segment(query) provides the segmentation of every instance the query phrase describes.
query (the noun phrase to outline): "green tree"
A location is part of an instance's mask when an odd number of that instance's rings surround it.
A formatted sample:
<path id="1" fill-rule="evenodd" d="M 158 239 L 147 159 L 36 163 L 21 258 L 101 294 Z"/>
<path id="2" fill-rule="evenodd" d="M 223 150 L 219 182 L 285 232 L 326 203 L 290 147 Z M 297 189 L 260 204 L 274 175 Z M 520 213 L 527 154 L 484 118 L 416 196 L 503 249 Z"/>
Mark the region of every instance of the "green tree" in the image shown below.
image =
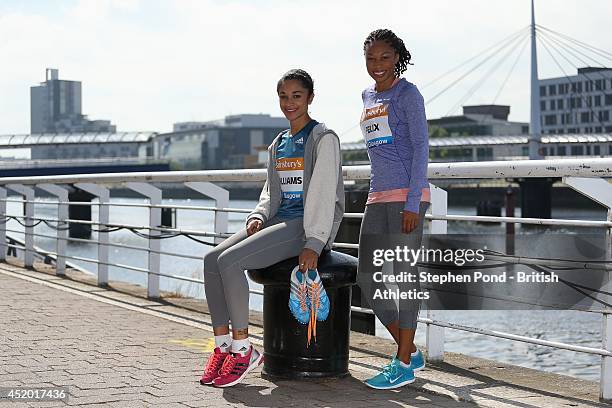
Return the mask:
<path id="1" fill-rule="evenodd" d="M 445 129 L 441 127 L 437 126 L 430 126 L 429 129 L 429 137 L 432 138 L 448 137 L 449 135 L 448 131 Z"/>

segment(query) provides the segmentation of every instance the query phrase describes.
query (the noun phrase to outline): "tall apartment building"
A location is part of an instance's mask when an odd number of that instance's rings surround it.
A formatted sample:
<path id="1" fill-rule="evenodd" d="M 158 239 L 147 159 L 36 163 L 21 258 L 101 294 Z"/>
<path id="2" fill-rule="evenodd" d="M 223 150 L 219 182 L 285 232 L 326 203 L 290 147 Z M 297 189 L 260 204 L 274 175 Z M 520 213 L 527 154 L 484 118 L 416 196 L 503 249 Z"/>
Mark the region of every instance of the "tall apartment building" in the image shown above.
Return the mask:
<path id="1" fill-rule="evenodd" d="M 46 69 L 46 79 L 38 86 L 34 86 L 30 88 L 31 104 L 31 134 L 50 133 L 73 133 L 108 132 L 112 133 L 116 132 L 116 127 L 107 120 L 89 120 L 86 115 L 82 115 L 82 86 L 80 81 L 59 80 L 58 69 Z"/>
<path id="2" fill-rule="evenodd" d="M 573 134 L 612 133 L 612 68 L 587 67 L 578 69 L 577 75 L 539 80 L 542 134 Z"/>

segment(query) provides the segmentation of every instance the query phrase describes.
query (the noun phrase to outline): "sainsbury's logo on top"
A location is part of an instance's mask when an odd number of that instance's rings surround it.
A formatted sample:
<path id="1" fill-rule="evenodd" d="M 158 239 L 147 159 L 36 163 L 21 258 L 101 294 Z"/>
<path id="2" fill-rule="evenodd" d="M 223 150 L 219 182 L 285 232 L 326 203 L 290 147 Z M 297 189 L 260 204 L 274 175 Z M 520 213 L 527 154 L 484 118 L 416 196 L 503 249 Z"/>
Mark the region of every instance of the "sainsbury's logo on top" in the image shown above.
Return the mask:
<path id="1" fill-rule="evenodd" d="M 276 160 L 276 171 L 295 170 L 304 170 L 304 160 L 301 156 L 297 158 L 282 158 Z"/>

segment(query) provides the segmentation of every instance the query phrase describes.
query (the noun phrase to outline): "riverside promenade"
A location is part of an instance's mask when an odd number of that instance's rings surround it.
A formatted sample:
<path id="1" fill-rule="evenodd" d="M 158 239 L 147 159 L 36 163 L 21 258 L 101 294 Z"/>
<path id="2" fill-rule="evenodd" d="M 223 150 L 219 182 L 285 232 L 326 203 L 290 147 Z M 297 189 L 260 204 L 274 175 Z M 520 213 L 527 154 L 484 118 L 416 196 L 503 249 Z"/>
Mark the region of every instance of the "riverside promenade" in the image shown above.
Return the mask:
<path id="1" fill-rule="evenodd" d="M 397 390 L 375 391 L 367 388 L 360 382 L 389 360 L 394 345 L 389 341 L 353 332 L 351 336 L 350 365 L 351 377 L 335 380 L 283 381 L 263 379 L 259 371 L 249 374 L 243 383 L 231 388 L 219 389 L 202 386 L 198 382 L 205 356 L 213 347 L 212 332 L 208 313 L 204 302 L 163 294 L 160 301 L 146 300 L 146 290 L 137 286 L 110 281 L 108 289 L 96 286 L 94 277 L 69 269 L 64 277 L 56 276 L 50 266 L 36 263 L 33 269 L 24 269 L 18 259 L 9 258 L 6 263 L 0 263 L 0 387 L 69 387 L 68 401 L 30 402 L 0 401 L 0 407 L 108 406 L 113 407 L 378 407 L 584 407 L 611 406 L 598 402 L 599 385 L 593 382 L 507 365 L 497 362 L 447 353 L 444 363 L 430 365 L 419 373 L 415 383 Z M 253 343 L 261 345 L 261 314 L 251 312 Z"/>

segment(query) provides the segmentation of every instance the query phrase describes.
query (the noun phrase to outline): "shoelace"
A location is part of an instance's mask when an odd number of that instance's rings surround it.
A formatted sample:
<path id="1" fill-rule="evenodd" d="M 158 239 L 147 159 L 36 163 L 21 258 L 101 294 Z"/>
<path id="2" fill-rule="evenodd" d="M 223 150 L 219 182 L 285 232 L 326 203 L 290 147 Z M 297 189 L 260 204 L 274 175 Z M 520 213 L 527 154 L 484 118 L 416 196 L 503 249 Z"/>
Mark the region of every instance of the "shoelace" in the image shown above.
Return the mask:
<path id="1" fill-rule="evenodd" d="M 219 354 L 215 353 L 213 353 L 213 354 L 209 359 L 205 368 L 205 373 L 210 374 L 214 371 L 218 369 L 218 366 L 222 359 L 225 359 L 223 358 L 227 357 L 220 353 Z"/>
<path id="2" fill-rule="evenodd" d="M 311 307 L 311 314 L 309 322 L 308 332 L 307 337 L 307 346 L 309 346 L 311 338 L 314 338 L 316 344 L 316 330 L 317 318 L 318 310 L 320 305 L 320 301 L 319 296 L 320 288 L 318 283 L 313 281 L 310 287 Z"/>
<path id="3" fill-rule="evenodd" d="M 393 375 L 394 377 L 397 373 L 397 366 L 392 363 L 390 363 L 383 368 L 382 373 L 384 377 L 388 380 L 390 380 Z"/>
<path id="4" fill-rule="evenodd" d="M 302 311 L 306 311 L 307 309 L 307 289 L 305 285 L 306 284 L 302 284 L 298 292 L 298 296 L 300 304 Z"/>
<path id="5" fill-rule="evenodd" d="M 219 373 L 222 376 L 230 374 L 233 370 L 235 366 L 237 360 L 238 359 L 231 354 L 228 354 L 228 355 L 225 359 Z"/>

